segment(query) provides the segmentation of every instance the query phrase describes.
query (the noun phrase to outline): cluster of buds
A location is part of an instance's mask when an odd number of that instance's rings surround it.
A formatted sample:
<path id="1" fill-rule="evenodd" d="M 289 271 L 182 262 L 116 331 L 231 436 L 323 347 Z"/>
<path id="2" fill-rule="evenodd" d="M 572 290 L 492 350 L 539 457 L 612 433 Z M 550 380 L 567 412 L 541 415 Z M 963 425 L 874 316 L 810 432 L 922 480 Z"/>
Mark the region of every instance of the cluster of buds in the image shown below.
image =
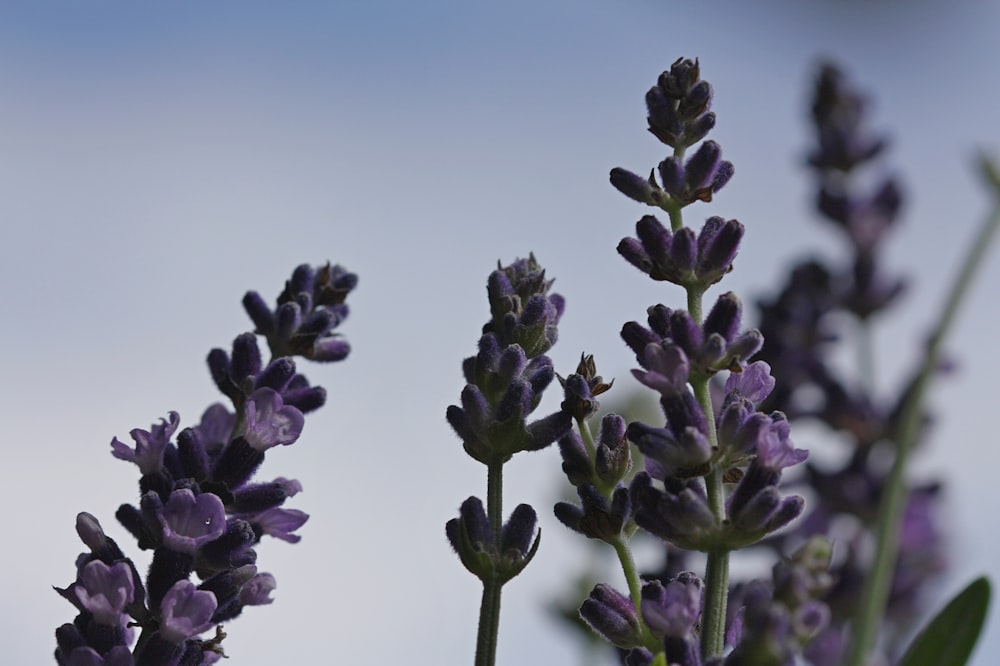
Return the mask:
<path id="1" fill-rule="evenodd" d="M 569 414 L 561 410 L 529 423 L 529 417 L 539 404 L 542 394 L 555 377 L 552 362 L 545 354 L 557 340 L 557 325 L 564 308 L 562 296 L 549 293 L 552 282 L 532 255 L 504 267 L 500 266 L 489 276 L 487 287 L 491 318 L 483 328 L 477 355 L 465 359 L 462 368 L 467 383 L 461 394 L 461 405 L 448 406 L 446 417 L 471 457 L 489 467 L 499 467 L 518 452 L 542 449 L 561 437 L 572 426 Z M 462 506 L 459 517 L 448 522 L 446 532 L 450 542 L 465 566 L 479 578 L 505 582 L 527 564 L 537 544 L 531 545 L 537 515 L 530 506 L 521 505 L 512 513 L 501 534 L 497 534 L 478 499 L 471 496 Z"/>
<path id="2" fill-rule="evenodd" d="M 138 465 L 140 505 L 122 504 L 115 515 L 143 550 L 152 550 L 152 560 L 144 584 L 133 563 L 89 513 L 78 515 L 76 532 L 91 551 L 78 557 L 76 582 L 58 591 L 80 611 L 75 621 L 57 629 L 56 661 L 62 666 L 197 666 L 214 663 L 223 656 L 221 627 L 213 640 L 198 639 L 206 630 L 236 617 L 248 606 L 271 603 L 275 577 L 257 570 L 255 546 L 265 535 L 293 543 L 301 539 L 295 532 L 309 517 L 301 510 L 284 508 L 285 501 L 303 489 L 296 479 L 252 480 L 270 448 L 293 444 L 303 431 L 304 413 L 322 406 L 326 395 L 322 388 L 310 386 L 288 353 L 323 360 L 342 360 L 350 349 L 333 330 L 348 315 L 344 297 L 356 285 L 357 276 L 329 265 L 321 269 L 300 265 L 272 312 L 254 291 L 243 300 L 259 331 L 271 344 L 272 360 L 264 365 L 254 333 L 243 334 L 234 341 L 232 356 L 217 348 L 209 354 L 208 364 L 217 386 L 232 401 L 234 412 L 219 403 L 206 409 L 199 424 L 177 432 L 181 420 L 175 411 L 149 429 L 131 430 L 134 447 L 114 438 L 111 443 L 113 456 Z M 133 626 L 142 630 L 133 649 Z"/>

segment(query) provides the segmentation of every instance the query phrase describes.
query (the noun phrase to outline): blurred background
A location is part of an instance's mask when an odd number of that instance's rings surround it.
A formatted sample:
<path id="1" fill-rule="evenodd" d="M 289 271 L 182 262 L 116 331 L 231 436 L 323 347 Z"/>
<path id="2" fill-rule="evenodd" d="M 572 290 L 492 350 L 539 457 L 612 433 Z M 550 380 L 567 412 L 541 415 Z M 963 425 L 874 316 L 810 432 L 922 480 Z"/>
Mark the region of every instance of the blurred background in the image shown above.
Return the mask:
<path id="1" fill-rule="evenodd" d="M 889 249 L 890 268 L 909 277 L 911 294 L 877 333 L 877 385 L 889 396 L 912 366 L 959 258 L 991 202 L 971 167 L 977 149 L 1000 154 L 999 4 L 966 1 L 690 3 L 580 0 L 482 2 L 369 0 L 365 2 L 236 3 L 6 2 L 0 5 L 0 276 L 3 288 L 2 369 L 3 505 L 9 509 L 0 560 L 5 574 L 1 636 L 6 664 L 51 664 L 54 627 L 73 618 L 74 609 L 50 589 L 71 582 L 80 545 L 73 528 L 77 511 L 91 511 L 143 569 L 145 560 L 112 517 L 119 503 L 137 500 L 136 468 L 111 458 L 108 442 L 177 410 L 189 426 L 218 395 L 203 364 L 206 353 L 251 327 L 239 304 L 247 288 L 274 299 L 297 263 L 339 262 L 361 275 L 344 332 L 355 348 L 346 363 L 302 369 L 330 392 L 327 407 L 310 417 L 299 443 L 270 453 L 262 475 L 298 477 L 306 489 L 289 504 L 312 514 L 298 546 L 265 540 L 257 564 L 278 579 L 274 606 L 249 609 L 229 626 L 225 646 L 234 664 L 390 662 L 460 664 L 472 661 L 480 587 L 449 549 L 443 527 L 468 495 L 485 493 L 485 470 L 466 456 L 443 416 L 462 388 L 461 359 L 472 353 L 487 313 L 485 278 L 496 265 L 534 252 L 569 303 L 552 356 L 560 374 L 570 373 L 585 350 L 624 396 L 634 385 L 631 355 L 617 336 L 623 321 L 644 318 L 647 305 L 683 303 L 680 288 L 650 282 L 618 257 L 614 246 L 648 210 L 613 191 L 606 175 L 614 165 L 644 173 L 668 153 L 645 129 L 644 93 L 677 57 L 697 57 L 716 92 L 717 139 L 737 173 L 713 203 L 687 209 L 688 225 L 715 214 L 742 220 L 748 232 L 733 272 L 723 284 L 750 303 L 771 290 L 791 261 L 809 252 L 836 257 L 846 248 L 812 213 L 813 181 L 801 166 L 812 141 L 806 115 L 818 62 L 832 58 L 873 98 L 874 128 L 891 136 L 888 161 L 905 186 L 906 211 Z M 951 569 L 933 588 L 941 599 L 983 571 L 999 582 L 996 390 L 1000 251 L 993 252 L 948 347 L 959 369 L 931 391 L 936 428 L 913 473 L 945 478 Z M 585 569 L 591 552 L 553 518 L 550 507 L 565 492 L 556 449 L 518 456 L 507 468 L 506 505 L 529 501 L 539 511 L 544 539 L 535 562 L 505 589 L 499 664 L 581 664 L 581 645 L 555 620 L 547 606 L 569 590 L 568 576 Z M 993 613 L 975 663 L 987 665 L 1000 646 L 1000 619 Z M 793 438 L 805 449 L 836 446 L 803 433 Z M 558 408 L 554 390 L 539 413 Z"/>

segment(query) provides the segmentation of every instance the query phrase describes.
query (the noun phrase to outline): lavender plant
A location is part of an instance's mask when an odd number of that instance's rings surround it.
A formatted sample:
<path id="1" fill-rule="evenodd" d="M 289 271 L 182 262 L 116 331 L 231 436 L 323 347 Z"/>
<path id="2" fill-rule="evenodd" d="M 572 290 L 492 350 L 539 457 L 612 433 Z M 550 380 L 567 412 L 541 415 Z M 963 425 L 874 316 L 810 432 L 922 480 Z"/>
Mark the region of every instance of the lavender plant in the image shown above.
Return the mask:
<path id="1" fill-rule="evenodd" d="M 268 450 L 294 443 L 303 431 L 304 415 L 323 406 L 327 393 L 297 372 L 294 356 L 325 363 L 344 360 L 351 348 L 335 330 L 349 314 L 345 299 L 357 283 L 357 277 L 339 266 L 298 266 L 272 309 L 257 292 L 249 291 L 242 301 L 256 331 L 235 338 L 231 353 L 213 348 L 207 359 L 213 381 L 232 404 L 232 410 L 217 402 L 205 410 L 198 425 L 178 431 L 181 419 L 175 411 L 147 430 L 131 430 L 134 447 L 114 438 L 111 443 L 113 456 L 136 464 L 140 472 L 140 505 L 121 504 L 115 516 L 134 537 L 140 550 L 152 550 L 152 559 L 144 583 L 134 562 L 104 531 L 94 515 L 79 513 L 76 531 L 89 550 L 78 557 L 76 581 L 57 591 L 79 610 L 75 620 L 56 629 L 56 662 L 62 666 L 196 666 L 215 663 L 224 656 L 222 624 L 238 617 L 247 606 L 270 604 L 276 578 L 257 569 L 254 546 L 266 535 L 295 544 L 301 537 L 294 532 L 309 518 L 302 510 L 284 508 L 285 501 L 303 490 L 300 482 L 282 477 L 266 482 L 255 478 Z M 264 364 L 256 336 L 265 338 L 272 358 Z M 214 625 L 215 637 L 199 638 Z"/>
<path id="2" fill-rule="evenodd" d="M 625 665 L 791 665 L 807 654 L 816 664 L 841 663 L 845 645 L 852 645 L 851 665 L 868 664 L 895 566 L 897 599 L 913 599 L 919 578 L 940 568 L 930 508 L 937 486 L 906 483 L 906 458 L 921 430 L 923 389 L 939 361 L 940 345 L 977 264 L 1000 220 L 1000 205 L 986 223 L 949 298 L 923 362 L 900 399 L 886 407 L 875 407 L 865 385 L 856 393 L 837 380 L 821 356 L 830 338 L 822 316 L 841 307 L 866 325 L 902 292 L 902 282 L 882 276 L 877 251 L 901 204 L 896 181 L 886 179 L 870 196 L 856 196 L 851 171 L 880 154 L 884 142 L 861 131 L 864 103 L 831 67 L 822 71 L 814 111 L 820 146 L 810 161 L 820 177 L 819 209 L 846 232 L 855 256 L 845 279 L 814 262 L 800 266 L 779 298 L 764 307 L 763 329 L 743 330 L 740 298 L 723 292 L 705 314 L 706 292 L 732 270 L 745 227 L 738 221 L 712 216 L 697 230 L 685 225 L 683 210 L 699 201 L 711 201 L 735 173 L 716 142 L 705 139 L 715 125 L 711 86 L 700 78 L 699 62 L 679 58 L 646 95 L 649 131 L 673 151 L 646 177 L 618 167 L 610 172 L 611 185 L 633 200 L 667 212 L 669 227 L 650 214 L 638 220 L 635 237 L 622 239 L 617 252 L 652 280 L 674 283 L 686 291 L 685 310 L 659 304 L 648 308 L 646 323 L 628 322 L 620 333 L 641 367 L 631 372 L 641 385 L 656 392 L 664 421 L 654 425 L 605 414 L 595 437 L 589 425 L 600 409 L 596 397 L 609 390 L 590 355 L 564 380 L 562 410 L 528 426 L 524 420 L 552 376 L 547 358 L 540 373 L 510 335 L 501 339 L 499 331 L 536 328 L 530 340 L 546 339 L 537 354 L 550 347 L 563 300 L 546 307 L 547 282 L 532 257 L 492 274 L 488 290 L 494 318 L 484 329 L 479 356 L 466 360 L 462 405 L 449 408 L 448 419 L 472 456 L 488 466 L 489 509 L 471 497 L 446 532 L 464 564 L 485 583 L 476 665 L 493 664 L 496 644 L 500 586 L 519 572 L 535 552 L 534 511 L 521 505 L 503 527 L 499 498 L 499 467 L 516 451 L 541 448 L 557 437 L 566 477 L 576 489 L 580 504 L 560 502 L 554 515 L 571 530 L 610 546 L 620 563 L 629 593 L 597 584 L 578 610 L 586 625 L 617 649 Z M 807 477 L 821 500 L 794 532 L 781 531 L 804 512 L 804 498 L 783 492 L 782 473 L 806 461 L 807 452 L 791 443 L 789 418 L 780 406 L 797 419 L 810 414 L 857 436 L 857 452 L 844 472 L 827 473 L 809 464 Z M 989 583 L 980 578 L 948 605 L 912 645 L 900 664 L 965 664 L 981 626 L 989 596 Z M 853 503 L 876 542 L 873 564 L 858 557 L 864 545 L 849 538 L 835 568 L 830 515 Z M 769 579 L 729 584 L 729 555 L 762 544 L 780 554 Z M 671 560 L 660 575 L 640 577 L 630 542 L 642 532 L 662 540 Z M 877 474 L 867 464 L 873 447 L 887 440 L 895 460 L 890 474 Z M 843 600 L 845 588 L 866 590 L 860 615 L 847 617 Z M 904 539 L 919 539 L 924 559 L 897 558 L 900 529 Z M 812 412 L 797 402 L 805 385 L 820 388 L 824 400 Z M 703 554 L 704 575 L 681 569 L 695 550 Z M 860 496 L 844 492 L 841 480 L 868 479 Z M 632 445 L 642 456 L 642 471 L 632 474 Z M 984 160 L 984 170 L 999 193 L 997 173 Z M 968 622 L 967 631 L 951 631 L 960 622 Z M 523 288 L 516 277 L 534 275 Z"/>

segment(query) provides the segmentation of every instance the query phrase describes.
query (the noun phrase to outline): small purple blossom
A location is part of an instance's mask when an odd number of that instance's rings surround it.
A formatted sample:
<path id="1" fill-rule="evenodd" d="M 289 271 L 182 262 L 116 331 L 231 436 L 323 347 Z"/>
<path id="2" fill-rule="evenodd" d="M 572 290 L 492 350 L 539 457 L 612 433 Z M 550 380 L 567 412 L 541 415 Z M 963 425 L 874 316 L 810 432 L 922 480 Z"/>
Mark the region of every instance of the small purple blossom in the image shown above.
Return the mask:
<path id="1" fill-rule="evenodd" d="M 216 597 L 213 593 L 197 589 L 193 583 L 187 580 L 181 580 L 174 584 L 164 597 L 160 607 L 162 619 L 160 635 L 173 644 L 181 644 L 186 640 L 204 632 L 212 625 L 211 619 L 217 607 Z"/>
<path id="2" fill-rule="evenodd" d="M 254 526 L 255 532 L 261 535 L 268 535 L 290 543 L 296 543 L 301 540 L 301 536 L 291 532 L 302 526 L 309 518 L 308 514 L 300 510 L 292 509 L 272 508 L 245 519 Z"/>
<path id="3" fill-rule="evenodd" d="M 269 573 L 263 572 L 257 574 L 240 589 L 239 598 L 241 604 L 250 606 L 257 605 L 265 605 L 273 603 L 274 600 L 269 596 L 276 588 L 276 582 L 274 576 Z"/>
<path id="4" fill-rule="evenodd" d="M 176 412 L 170 411 L 167 420 L 162 418 L 160 424 L 154 424 L 149 431 L 137 428 L 130 431 L 130 435 L 136 445 L 134 449 L 114 437 L 111 443 L 113 457 L 135 463 L 139 468 L 143 475 L 155 474 L 162 466 L 164 453 L 174 432 L 179 424 L 179 416 Z"/>
<path id="5" fill-rule="evenodd" d="M 704 585 L 700 578 L 691 572 L 683 572 L 675 579 L 664 585 L 657 581 L 651 581 L 643 585 L 641 607 L 643 618 L 657 636 L 669 636 L 681 639 L 690 635 L 701 614 L 702 606 L 702 590 Z"/>
<path id="6" fill-rule="evenodd" d="M 294 443 L 300 435 L 304 424 L 304 417 L 301 411 L 291 405 L 285 405 L 280 394 L 275 390 L 268 388 L 256 389 L 246 404 L 245 411 L 246 430 L 244 435 L 248 443 L 256 450 L 262 451 L 277 445 L 288 445 Z"/>
<path id="7" fill-rule="evenodd" d="M 162 527 L 164 544 L 172 550 L 184 553 L 193 554 L 202 546 L 220 537 L 226 529 L 225 509 L 221 500 L 217 495 L 210 493 L 194 494 L 190 489 L 182 489 L 173 492 L 161 511 L 157 516 Z"/>
<path id="8" fill-rule="evenodd" d="M 135 588 L 131 568 L 123 561 L 110 566 L 98 560 L 93 560 L 85 565 L 81 570 L 78 583 L 73 590 L 82 607 L 93 614 L 95 621 L 103 625 L 116 627 L 125 625 L 125 607 L 134 600 Z"/>

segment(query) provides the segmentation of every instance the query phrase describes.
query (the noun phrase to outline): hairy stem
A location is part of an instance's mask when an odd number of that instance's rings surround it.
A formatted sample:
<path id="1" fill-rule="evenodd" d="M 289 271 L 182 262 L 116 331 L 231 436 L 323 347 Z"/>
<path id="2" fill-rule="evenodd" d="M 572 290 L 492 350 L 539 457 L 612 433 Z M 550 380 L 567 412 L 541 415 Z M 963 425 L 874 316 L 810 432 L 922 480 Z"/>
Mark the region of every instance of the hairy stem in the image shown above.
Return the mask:
<path id="1" fill-rule="evenodd" d="M 502 582 L 494 571 L 493 575 L 483 581 L 484 587 L 480 610 L 475 666 L 493 666 L 495 661 L 499 629 L 500 607 Z M 502 476 L 503 460 L 493 460 L 488 465 L 487 512 L 493 532 L 494 542 L 498 547 L 501 542 L 502 522 Z"/>

